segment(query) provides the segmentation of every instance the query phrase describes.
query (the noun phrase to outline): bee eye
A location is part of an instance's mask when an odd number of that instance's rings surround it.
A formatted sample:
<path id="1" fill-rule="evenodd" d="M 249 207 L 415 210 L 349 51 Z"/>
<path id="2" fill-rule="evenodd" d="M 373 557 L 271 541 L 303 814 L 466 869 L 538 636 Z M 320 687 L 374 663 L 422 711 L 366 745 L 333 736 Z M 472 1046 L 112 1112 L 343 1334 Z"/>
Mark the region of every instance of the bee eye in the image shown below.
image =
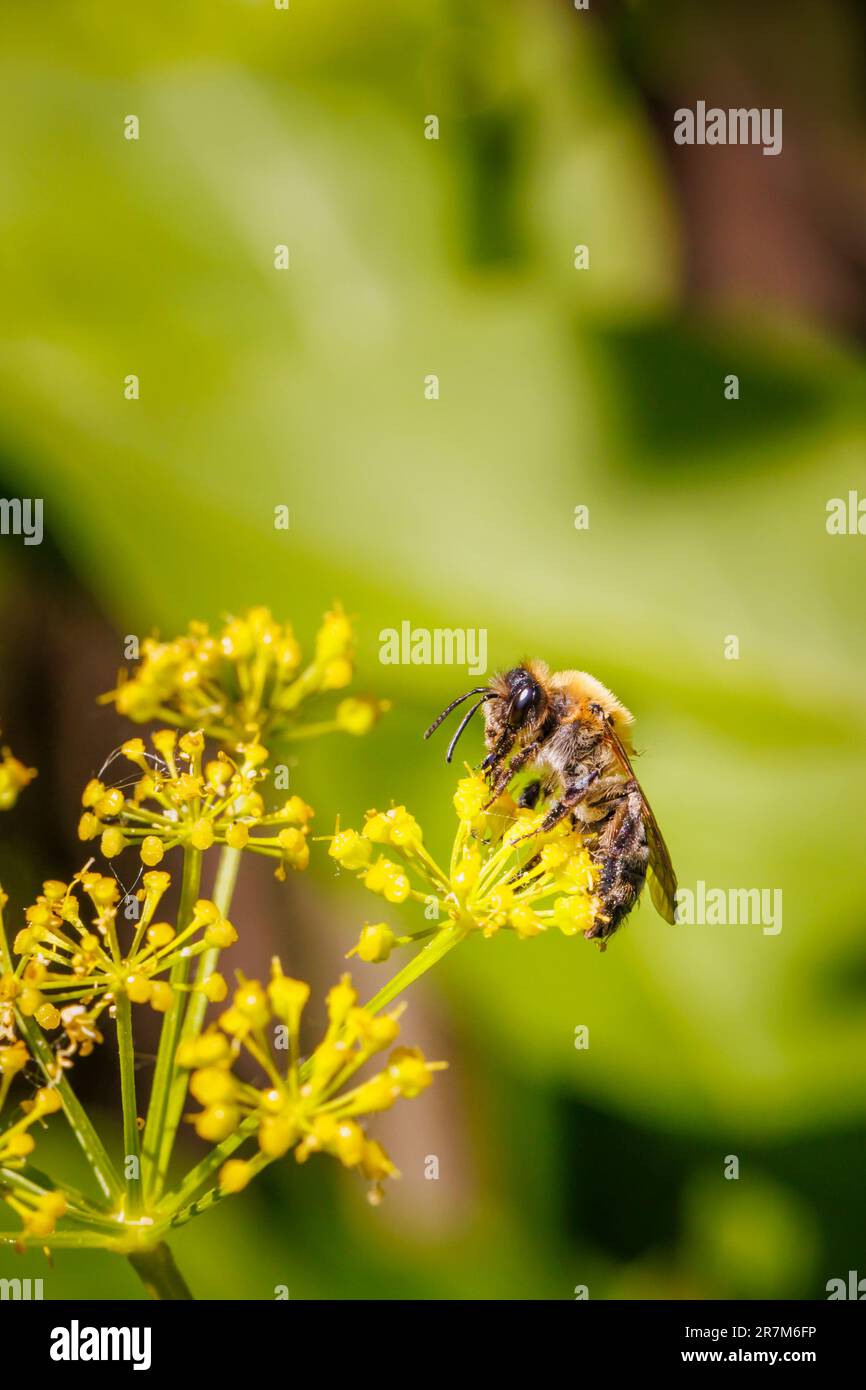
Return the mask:
<path id="1" fill-rule="evenodd" d="M 527 716 L 534 711 L 538 703 L 539 691 L 538 687 L 534 685 L 525 685 L 514 696 L 512 702 L 512 719 L 519 723 L 524 721 Z"/>

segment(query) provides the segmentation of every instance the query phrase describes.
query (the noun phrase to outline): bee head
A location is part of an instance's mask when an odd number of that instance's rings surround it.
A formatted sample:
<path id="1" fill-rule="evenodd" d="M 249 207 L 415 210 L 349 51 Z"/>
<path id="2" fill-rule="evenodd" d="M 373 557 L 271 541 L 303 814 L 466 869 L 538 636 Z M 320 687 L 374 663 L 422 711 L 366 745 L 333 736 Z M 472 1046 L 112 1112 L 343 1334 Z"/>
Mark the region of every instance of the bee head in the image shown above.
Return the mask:
<path id="1" fill-rule="evenodd" d="M 497 696 L 485 712 L 488 724 L 496 722 L 501 730 L 517 733 L 534 729 L 547 711 L 548 697 L 544 686 L 528 666 L 520 666 L 510 670 L 494 682 Z"/>
<path id="2" fill-rule="evenodd" d="M 485 739 L 489 748 L 505 733 L 514 737 L 534 729 L 545 715 L 548 705 L 548 696 L 544 685 L 528 666 L 520 666 L 494 678 L 488 686 L 478 687 L 456 698 L 442 712 L 424 734 L 425 739 L 430 737 L 454 709 L 476 694 L 479 698 L 464 715 L 448 747 L 446 761 L 450 762 L 457 743 L 476 712 L 484 705 Z"/>

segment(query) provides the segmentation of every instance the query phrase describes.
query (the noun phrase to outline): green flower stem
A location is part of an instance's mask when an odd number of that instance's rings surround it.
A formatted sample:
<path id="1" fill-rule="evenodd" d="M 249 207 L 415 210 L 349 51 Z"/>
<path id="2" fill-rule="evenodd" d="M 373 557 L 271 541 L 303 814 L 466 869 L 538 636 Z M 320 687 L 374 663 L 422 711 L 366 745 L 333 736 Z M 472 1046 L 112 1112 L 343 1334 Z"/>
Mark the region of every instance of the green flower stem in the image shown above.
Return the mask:
<path id="1" fill-rule="evenodd" d="M 188 1071 L 175 1067 L 171 1076 L 153 1186 L 153 1196 L 157 1201 L 161 1195 L 167 1176 L 177 1130 L 186 1099 L 189 1078 Z M 213 900 L 223 917 L 228 915 L 241 861 L 241 850 L 224 846 L 221 851 L 214 885 Z M 178 1043 L 198 1037 L 202 1029 L 209 1000 L 201 990 L 189 996 Z M 196 976 L 196 983 L 201 984 L 212 974 L 218 963 L 220 952 L 219 948 L 210 948 L 201 955 Z"/>
<path id="2" fill-rule="evenodd" d="M 160 1218 L 172 1217 L 186 1206 L 205 1182 L 221 1167 L 223 1162 L 228 1158 L 252 1136 L 256 1134 L 258 1127 L 258 1118 L 253 1116 L 243 1122 L 233 1134 L 212 1149 L 187 1175 L 181 1184 L 175 1191 L 168 1194 L 158 1208 Z"/>
<path id="3" fill-rule="evenodd" d="M 0 1246 L 7 1245 L 55 1249 L 96 1249 L 113 1250 L 117 1248 L 116 1241 L 105 1233 L 93 1230 L 71 1230 L 55 1231 L 49 1236 L 30 1236 L 19 1230 L 15 1232 L 0 1232 Z"/>
<path id="4" fill-rule="evenodd" d="M 32 1055 L 38 1063 L 48 1083 L 55 1087 L 61 1100 L 65 1116 L 82 1149 L 104 1195 L 112 1202 L 117 1202 L 124 1196 L 124 1187 L 95 1128 L 75 1094 L 64 1072 L 58 1069 L 52 1048 L 36 1024 L 18 1015 L 18 1027 Z"/>
<path id="5" fill-rule="evenodd" d="M 140 1214 L 142 1193 L 141 1180 L 141 1149 L 136 1100 L 135 1075 L 135 1063 L 131 1003 L 126 992 L 118 992 L 115 1005 L 120 1073 L 124 1148 L 124 1171 L 128 1168 L 130 1159 L 135 1159 L 132 1164 L 133 1176 L 126 1176 L 127 1194 L 126 1214 L 135 1217 Z"/>
<path id="6" fill-rule="evenodd" d="M 185 1224 L 191 1219 L 216 1205 L 229 1195 L 217 1184 L 196 1200 L 178 1209 L 170 1218 L 170 1226 L 177 1227 Z M 258 1175 L 262 1170 L 276 1160 L 259 1151 L 249 1162 L 250 1174 L 251 1178 Z"/>
<path id="7" fill-rule="evenodd" d="M 157 1060 L 144 1134 L 143 1149 L 143 1174 L 145 1195 L 150 1196 L 157 1174 L 157 1165 L 164 1129 L 169 1090 L 174 1067 L 174 1059 L 180 1034 L 186 993 L 175 987 L 172 1003 L 164 1016 L 157 1056 Z M 185 846 L 181 898 L 177 917 L 178 933 L 190 922 L 199 893 L 203 852 Z M 185 983 L 189 965 L 188 959 L 180 958 L 173 963 L 169 982 L 174 986 Z"/>
<path id="8" fill-rule="evenodd" d="M 377 1013 L 448 954 L 468 933 L 471 927 L 461 920 L 441 929 L 425 947 L 388 981 L 364 1007 L 370 1012 Z"/>
<path id="9" fill-rule="evenodd" d="M 171 1250 L 163 1241 L 151 1250 L 128 1255 L 129 1261 L 141 1279 L 151 1299 L 158 1300 L 191 1301 L 193 1296 L 175 1263 Z"/>

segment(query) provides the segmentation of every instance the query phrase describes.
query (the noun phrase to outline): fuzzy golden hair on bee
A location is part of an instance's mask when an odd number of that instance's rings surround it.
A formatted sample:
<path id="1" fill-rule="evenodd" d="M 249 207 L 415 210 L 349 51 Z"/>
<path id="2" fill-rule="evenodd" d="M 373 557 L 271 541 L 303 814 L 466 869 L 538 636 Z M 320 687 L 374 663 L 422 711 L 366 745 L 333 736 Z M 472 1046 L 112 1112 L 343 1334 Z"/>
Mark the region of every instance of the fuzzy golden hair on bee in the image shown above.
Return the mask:
<path id="1" fill-rule="evenodd" d="M 583 720 L 591 718 L 595 708 L 599 706 L 605 717 L 612 723 L 624 745 L 631 751 L 630 729 L 634 722 L 634 717 L 628 708 L 600 681 L 589 673 L 577 670 L 567 670 L 554 674 L 550 680 L 551 689 L 564 695 L 567 699 L 572 711 L 568 717 L 574 720 Z"/>

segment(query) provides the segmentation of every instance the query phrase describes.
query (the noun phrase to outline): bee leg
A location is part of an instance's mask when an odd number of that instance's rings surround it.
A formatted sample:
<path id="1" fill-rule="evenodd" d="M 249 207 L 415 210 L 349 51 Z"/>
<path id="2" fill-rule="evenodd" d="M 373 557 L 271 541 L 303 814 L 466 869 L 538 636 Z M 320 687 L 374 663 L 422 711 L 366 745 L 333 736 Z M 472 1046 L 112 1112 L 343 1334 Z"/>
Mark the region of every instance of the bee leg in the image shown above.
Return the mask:
<path id="1" fill-rule="evenodd" d="M 505 768 L 501 770 L 491 784 L 491 797 L 483 809 L 489 809 L 501 793 L 508 785 L 512 778 L 536 752 L 537 744 L 530 743 L 518 751 Z"/>
<path id="2" fill-rule="evenodd" d="M 589 789 L 599 776 L 598 770 L 593 770 L 578 781 L 565 788 L 562 796 L 550 809 L 537 829 L 531 833 L 532 835 L 544 833 L 555 827 L 578 803 L 584 799 Z M 521 839 L 531 838 L 528 834 L 510 842 L 515 845 Z"/>
<path id="3" fill-rule="evenodd" d="M 500 736 L 495 745 L 478 766 L 478 770 L 487 773 L 498 767 L 508 755 L 513 745 L 515 736 L 506 728 Z"/>

